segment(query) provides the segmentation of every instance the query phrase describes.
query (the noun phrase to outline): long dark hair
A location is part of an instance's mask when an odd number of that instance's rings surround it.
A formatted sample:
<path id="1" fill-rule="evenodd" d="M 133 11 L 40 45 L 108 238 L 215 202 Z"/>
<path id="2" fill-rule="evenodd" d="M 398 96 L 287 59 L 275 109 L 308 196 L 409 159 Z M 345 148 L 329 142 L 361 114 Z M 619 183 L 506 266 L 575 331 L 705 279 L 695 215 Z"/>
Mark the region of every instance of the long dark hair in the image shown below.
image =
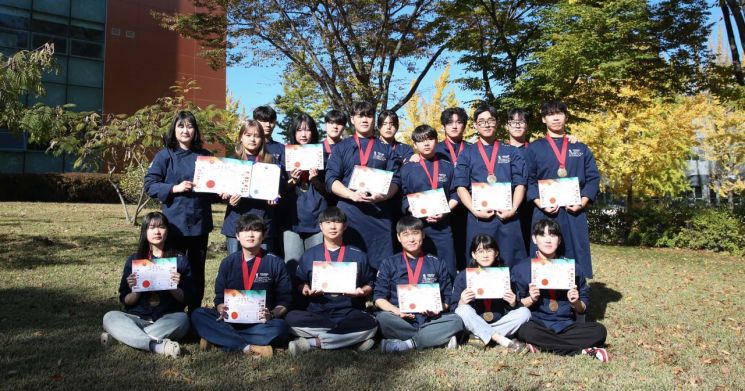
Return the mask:
<path id="1" fill-rule="evenodd" d="M 150 244 L 147 239 L 147 231 L 150 226 L 166 226 L 166 237 L 164 249 L 162 257 L 168 257 L 175 256 L 176 252 L 170 250 L 168 230 L 168 220 L 166 216 L 160 212 L 156 211 L 157 212 L 150 212 L 144 216 L 141 222 L 140 236 L 137 251 L 135 255 L 135 259 L 144 259 L 149 257 L 150 253 Z"/>
<path id="2" fill-rule="evenodd" d="M 244 160 L 246 159 L 248 155 L 243 147 L 241 140 L 244 134 L 253 129 L 257 132 L 261 141 L 261 146 L 259 151 L 256 156 L 256 163 L 273 163 L 273 156 L 266 151 L 266 137 L 265 132 L 261 124 L 257 120 L 247 119 L 241 122 L 235 146 L 236 155 L 239 159 Z"/>
<path id="3" fill-rule="evenodd" d="M 319 134 L 317 129 L 317 125 L 315 121 L 311 116 L 306 113 L 302 113 L 294 117 L 291 125 L 290 130 L 288 143 L 292 145 L 296 145 L 300 143 L 297 140 L 296 134 L 304 122 L 311 134 L 309 144 L 315 144 L 319 142 Z"/>
<path id="4" fill-rule="evenodd" d="M 493 249 L 496 251 L 496 255 L 495 264 L 500 264 L 501 262 L 499 255 L 499 249 L 497 241 L 491 236 L 486 234 L 479 234 L 474 237 L 471 243 L 469 256 L 476 251 L 481 248 L 486 249 Z M 477 261 L 471 257 L 468 267 L 471 268 L 476 267 L 480 267 Z"/>
<path id="5" fill-rule="evenodd" d="M 191 144 L 191 149 L 197 149 L 202 147 L 202 141 L 198 123 L 194 115 L 189 111 L 179 111 L 174 118 L 168 131 L 164 138 L 164 143 L 166 147 L 174 150 L 178 148 L 179 144 L 175 134 L 177 125 L 183 121 L 188 121 L 192 126 L 194 130 L 193 138 Z"/>

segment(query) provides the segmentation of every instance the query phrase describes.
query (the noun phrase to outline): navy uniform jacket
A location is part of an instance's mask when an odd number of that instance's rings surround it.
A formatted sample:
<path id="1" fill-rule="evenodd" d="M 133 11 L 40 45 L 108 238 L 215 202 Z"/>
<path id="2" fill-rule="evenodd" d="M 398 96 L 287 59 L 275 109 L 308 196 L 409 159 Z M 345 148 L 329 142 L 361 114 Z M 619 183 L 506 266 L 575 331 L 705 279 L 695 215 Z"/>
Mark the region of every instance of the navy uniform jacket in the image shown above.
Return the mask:
<path id="1" fill-rule="evenodd" d="M 462 292 L 467 288 L 467 273 L 464 269 L 455 279 L 453 291 L 450 304 L 450 310 L 454 312 L 459 303 Z M 519 300 L 517 300 L 516 307 L 512 308 L 504 299 L 491 299 L 492 302 L 490 310 L 494 315 L 493 324 L 510 311 L 521 306 Z M 476 313 L 480 315 L 487 311 L 486 310 L 484 305 L 485 299 L 476 299 L 467 304 L 475 309 Z M 517 288 L 515 282 L 511 280 L 511 291 L 516 292 Z M 494 266 L 504 266 L 495 264 Z"/>
<path id="2" fill-rule="evenodd" d="M 271 154 L 277 164 L 284 166 L 285 162 L 285 148 L 284 144 L 278 142 L 273 140 L 273 139 L 266 143 L 265 148 L 267 152 Z"/>
<path id="3" fill-rule="evenodd" d="M 385 299 L 395 306 L 398 306 L 397 285 L 404 284 L 409 284 L 407 268 L 403 262 L 402 253 L 397 253 L 383 260 L 380 265 L 378 272 L 374 290 L 373 301 L 380 299 Z M 441 296 L 443 307 L 450 302 L 450 298 L 452 293 L 452 280 L 444 263 L 436 257 L 429 255 L 425 255 L 423 264 L 419 278 L 417 283 L 438 283 L 440 288 Z M 410 258 L 406 256 L 412 271 L 415 272 L 416 268 L 417 258 Z M 414 323 L 421 325 L 427 318 L 421 314 L 417 314 Z"/>
<path id="4" fill-rule="evenodd" d="M 207 235 L 213 228 L 211 203 L 220 200 L 215 194 L 188 192 L 171 194 L 171 188 L 185 180 L 193 181 L 196 158 L 200 156 L 210 156 L 209 151 L 202 149 L 192 149 L 191 150 L 163 148 L 156 154 L 147 173 L 144 178 L 145 191 L 150 197 L 158 199 L 162 205 L 162 212 L 169 220 L 169 235 L 174 237 Z"/>
<path id="5" fill-rule="evenodd" d="M 556 221 L 560 226 L 562 234 L 563 254 L 568 258 L 576 260 L 578 275 L 588 278 L 592 278 L 592 263 L 590 251 L 589 230 L 585 208 L 576 214 L 567 212 L 563 206 L 556 216 L 549 216 L 542 210 L 536 207 L 533 211 L 532 225 L 542 219 L 550 219 Z M 569 143 L 567 152 L 566 167 L 569 177 L 578 177 L 581 196 L 587 198 L 593 203 L 599 190 L 600 177 L 594 157 L 589 148 L 583 143 Z M 545 137 L 529 143 L 529 147 L 525 149 L 528 165 L 528 186 L 526 198 L 531 202 L 539 198 L 538 179 L 556 179 L 559 166 L 558 160 Z M 553 139 L 561 151 L 562 139 Z M 529 253 L 534 253 L 537 247 L 533 244 Z"/>
<path id="6" fill-rule="evenodd" d="M 419 162 L 407 162 L 401 168 L 400 172 L 402 193 L 404 197 L 402 201 L 402 210 L 408 215 L 409 204 L 406 195 L 423 191 L 432 190 L 431 184 L 427 175 L 424 171 Z M 448 200 L 454 200 L 459 201 L 456 190 L 452 183 L 454 176 L 454 167 L 449 161 L 442 159 L 438 159 L 439 173 L 436 186 L 443 189 Z M 434 175 L 434 159 L 429 160 L 423 159 L 430 175 Z M 448 218 L 446 214 L 441 222 Z"/>
<path id="7" fill-rule="evenodd" d="M 186 256 L 179 254 L 177 256 L 177 272 L 181 275 L 177 286 L 184 292 L 184 298 L 183 302 L 178 302 L 169 291 L 161 291 L 141 292 L 139 299 L 135 305 L 129 306 L 125 304 L 126 312 L 130 314 L 150 319 L 155 321 L 164 315 L 177 312 L 183 312 L 186 304 L 194 293 L 194 288 L 189 263 Z M 119 300 L 124 305 L 124 298 L 132 291 L 127 282 L 127 278 L 132 274 L 132 261 L 136 258 L 136 254 L 132 254 L 125 262 L 119 288 Z M 155 307 L 151 306 L 151 297 L 157 294 L 159 303 Z"/>
<path id="8" fill-rule="evenodd" d="M 270 310 L 279 305 L 289 309 L 292 301 L 292 285 L 283 260 L 275 255 L 263 251 L 262 259 L 251 290 L 266 290 L 266 305 Z M 224 303 L 224 289 L 230 289 L 245 290 L 242 267 L 242 251 L 238 251 L 222 259 L 215 282 L 215 297 L 214 302 L 215 306 Z M 255 258 L 247 260 L 248 273 L 251 273 Z"/>
<path id="9" fill-rule="evenodd" d="M 285 194 L 282 204 L 283 207 L 281 211 L 285 219 L 284 227 L 291 230 L 296 233 L 315 233 L 320 232 L 318 218 L 321 212 L 328 207 L 328 203 L 324 195 L 314 186 L 313 182 L 307 182 L 307 188 L 303 189 L 300 184 L 297 184 Z"/>
<path id="10" fill-rule="evenodd" d="M 435 151 L 437 157 L 451 162 L 455 166 L 457 165 L 457 161 L 453 162 L 451 157 L 450 152 L 446 144 L 448 140 L 444 140 L 438 143 L 437 143 Z M 462 140 L 459 144 L 453 145 L 453 150 L 456 156 L 456 161 L 460 155 L 459 153 L 460 147 L 464 143 L 463 152 L 472 144 L 465 141 L 466 140 Z"/>
<path id="11" fill-rule="evenodd" d="M 558 334 L 576 321 L 576 315 L 572 306 L 567 297 L 567 290 L 553 290 L 558 306 L 557 312 L 551 311 L 549 306 L 551 298 L 550 290 L 541 289 L 538 302 L 530 307 L 531 313 L 531 319 L 552 330 Z M 526 258 L 511 268 L 511 278 L 517 287 L 517 293 L 518 301 L 529 296 L 529 285 L 531 281 L 531 258 Z M 576 276 L 575 281 L 578 288 L 580 300 L 589 308 L 589 287 L 584 277 Z"/>
<path id="12" fill-rule="evenodd" d="M 394 155 L 398 161 L 399 166 L 403 165 L 414 153 L 413 149 L 410 145 L 398 142 L 389 145 L 393 151 Z"/>
<path id="13" fill-rule="evenodd" d="M 353 308 L 363 310 L 365 305 L 365 298 L 351 298 L 336 294 L 325 294 L 320 297 L 310 297 L 307 310 L 316 313 L 326 313 Z M 369 266 L 366 254 L 355 247 L 346 245 L 344 257 L 342 262 L 357 262 L 357 276 L 356 287 L 362 287 L 366 285 L 373 286 L 374 275 L 373 271 Z M 299 280 L 312 286 L 313 262 L 320 261 L 325 263 L 324 244 L 320 244 L 309 249 L 304 253 L 300 260 L 296 274 Z M 339 254 L 339 249 L 333 251 L 329 251 L 331 262 L 336 262 Z"/>

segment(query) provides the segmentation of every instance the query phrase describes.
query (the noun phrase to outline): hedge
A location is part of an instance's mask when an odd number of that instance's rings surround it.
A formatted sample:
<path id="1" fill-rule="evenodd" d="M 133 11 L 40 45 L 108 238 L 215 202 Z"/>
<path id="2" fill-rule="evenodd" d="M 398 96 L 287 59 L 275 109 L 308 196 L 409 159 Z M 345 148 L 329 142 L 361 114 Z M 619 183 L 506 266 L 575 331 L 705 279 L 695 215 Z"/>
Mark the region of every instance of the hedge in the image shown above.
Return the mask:
<path id="1" fill-rule="evenodd" d="M 104 203 L 119 203 L 119 199 L 114 189 L 108 181 L 106 174 L 96 173 L 65 173 L 63 174 L 0 174 L 0 180 L 3 185 L 0 188 L 0 201 L 26 201 L 59 202 Z M 117 175 L 114 180 L 119 180 Z"/>

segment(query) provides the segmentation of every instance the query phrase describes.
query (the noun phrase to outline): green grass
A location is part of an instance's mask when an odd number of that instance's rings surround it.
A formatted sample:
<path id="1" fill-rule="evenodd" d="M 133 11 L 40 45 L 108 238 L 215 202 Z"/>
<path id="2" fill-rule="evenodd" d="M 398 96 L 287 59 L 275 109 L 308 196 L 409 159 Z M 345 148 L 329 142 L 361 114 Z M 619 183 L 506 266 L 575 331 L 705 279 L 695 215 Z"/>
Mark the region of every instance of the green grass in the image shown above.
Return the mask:
<path id="1" fill-rule="evenodd" d="M 592 292 L 591 316 L 605 324 L 609 331 L 608 344 L 613 361 L 605 366 L 585 357 L 559 357 L 547 354 L 512 357 L 497 349 L 484 352 L 470 346 L 450 352 L 442 349 L 385 356 L 376 351 L 359 354 L 351 351 L 315 352 L 296 358 L 280 352 L 273 360 L 256 361 L 237 354 L 225 354 L 219 351 L 201 352 L 193 342 L 181 346 L 188 353 L 180 359 L 167 359 L 119 345 L 104 351 L 98 343 L 103 313 L 118 308 L 117 289 L 123 263 L 135 248 L 139 229 L 124 224 L 117 205 L 2 203 L 0 211 L 0 389 L 246 389 L 250 388 L 269 389 L 567 389 L 745 389 L 745 349 L 742 331 L 745 309 L 745 259 L 705 252 L 597 246 L 593 247 L 596 276 L 591 282 Z M 213 282 L 218 263 L 225 254 L 217 227 L 212 235 L 207 268 L 208 290 L 204 303 L 211 303 Z M 215 211 L 215 223 L 222 222 L 222 211 Z"/>

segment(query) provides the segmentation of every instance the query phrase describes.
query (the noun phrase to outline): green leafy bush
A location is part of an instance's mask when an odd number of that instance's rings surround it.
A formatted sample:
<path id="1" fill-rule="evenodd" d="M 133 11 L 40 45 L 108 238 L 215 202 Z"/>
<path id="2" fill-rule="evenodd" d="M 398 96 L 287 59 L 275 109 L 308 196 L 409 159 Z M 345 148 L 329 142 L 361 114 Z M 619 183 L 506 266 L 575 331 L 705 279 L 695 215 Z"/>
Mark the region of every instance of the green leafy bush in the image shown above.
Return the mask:
<path id="1" fill-rule="evenodd" d="M 119 199 L 114 189 L 109 182 L 106 174 L 94 173 L 66 173 L 64 174 L 0 174 L 0 180 L 3 184 L 0 188 L 0 201 L 27 201 L 60 202 L 105 203 L 118 203 Z M 118 180 L 118 176 L 114 176 L 114 180 Z"/>
<path id="2" fill-rule="evenodd" d="M 673 246 L 695 249 L 701 249 L 717 251 L 724 251 L 739 255 L 745 254 L 745 228 L 743 228 L 743 221 L 728 210 L 711 208 L 709 209 L 699 210 L 670 242 Z"/>

